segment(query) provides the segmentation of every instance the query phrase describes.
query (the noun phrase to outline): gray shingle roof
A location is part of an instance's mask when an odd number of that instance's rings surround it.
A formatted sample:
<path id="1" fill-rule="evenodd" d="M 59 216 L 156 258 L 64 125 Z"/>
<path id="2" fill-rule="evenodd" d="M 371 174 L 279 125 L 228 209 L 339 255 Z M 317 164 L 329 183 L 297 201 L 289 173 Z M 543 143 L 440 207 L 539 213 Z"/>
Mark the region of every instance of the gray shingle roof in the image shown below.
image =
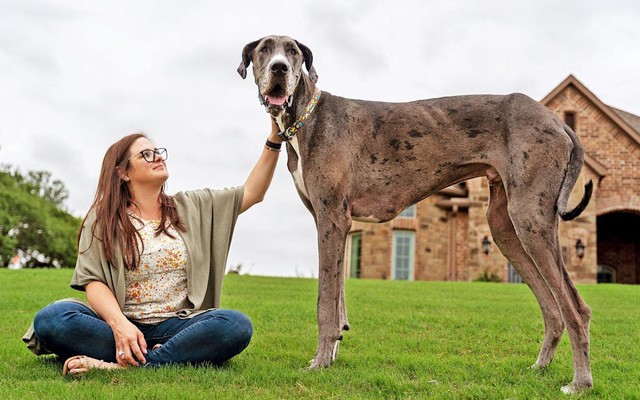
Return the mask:
<path id="1" fill-rule="evenodd" d="M 613 111 L 628 124 L 637 132 L 640 133 L 640 117 L 622 110 L 609 106 L 609 108 Z"/>

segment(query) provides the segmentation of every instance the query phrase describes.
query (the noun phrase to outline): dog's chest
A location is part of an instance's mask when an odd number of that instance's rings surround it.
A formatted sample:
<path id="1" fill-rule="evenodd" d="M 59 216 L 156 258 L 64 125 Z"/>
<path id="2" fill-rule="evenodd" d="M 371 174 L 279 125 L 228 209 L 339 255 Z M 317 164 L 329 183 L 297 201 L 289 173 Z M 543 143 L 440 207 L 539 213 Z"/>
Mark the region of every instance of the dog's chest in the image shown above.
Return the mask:
<path id="1" fill-rule="evenodd" d="M 297 164 L 295 170 L 291 171 L 294 181 L 296 187 L 301 194 L 308 200 L 309 198 L 304 181 L 303 174 L 302 161 L 302 157 L 299 148 L 298 138 L 294 137 L 289 143 L 290 143 L 297 156 Z"/>
<path id="2" fill-rule="evenodd" d="M 305 199 L 309 200 L 309 198 L 304 181 L 303 176 L 302 161 L 302 157 L 299 148 L 298 137 L 294 137 L 289 141 L 297 157 L 297 162 L 294 169 L 291 170 L 295 185 L 298 191 L 303 195 Z M 282 131 L 286 129 L 282 120 L 282 116 L 278 116 L 276 119 L 277 124 Z"/>

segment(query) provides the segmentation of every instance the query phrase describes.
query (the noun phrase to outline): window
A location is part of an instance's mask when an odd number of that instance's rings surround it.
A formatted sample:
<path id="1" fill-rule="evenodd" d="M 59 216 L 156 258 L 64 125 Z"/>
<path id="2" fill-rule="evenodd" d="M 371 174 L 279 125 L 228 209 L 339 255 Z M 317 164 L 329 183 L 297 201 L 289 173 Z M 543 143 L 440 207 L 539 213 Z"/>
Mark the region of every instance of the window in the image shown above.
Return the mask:
<path id="1" fill-rule="evenodd" d="M 605 265 L 598 265 L 597 272 L 597 283 L 616 283 L 616 271 L 613 267 Z"/>
<path id="2" fill-rule="evenodd" d="M 576 129 L 575 118 L 575 113 L 573 112 L 565 112 L 564 115 L 564 121 L 575 133 Z"/>
<path id="3" fill-rule="evenodd" d="M 394 280 L 413 280 L 415 239 L 415 232 L 409 231 L 393 231 L 392 270 L 392 275 Z"/>
<path id="4" fill-rule="evenodd" d="M 515 269 L 511 263 L 508 263 L 508 282 L 511 283 L 523 283 L 522 279 Z"/>
<path id="5" fill-rule="evenodd" d="M 398 216 L 399 217 L 412 218 L 416 217 L 416 207 L 415 205 L 411 205 L 400 213 Z"/>
<path id="6" fill-rule="evenodd" d="M 350 278 L 360 278 L 361 270 L 361 255 L 362 233 L 354 233 L 351 235 L 350 258 Z"/>

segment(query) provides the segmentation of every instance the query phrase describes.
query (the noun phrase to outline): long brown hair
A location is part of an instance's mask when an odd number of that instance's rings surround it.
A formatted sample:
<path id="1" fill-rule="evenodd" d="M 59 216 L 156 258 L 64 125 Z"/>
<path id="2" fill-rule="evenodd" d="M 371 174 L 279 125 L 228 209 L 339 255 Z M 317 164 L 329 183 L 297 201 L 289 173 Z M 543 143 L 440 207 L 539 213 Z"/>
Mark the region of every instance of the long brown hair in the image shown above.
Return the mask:
<path id="1" fill-rule="evenodd" d="M 122 171 L 129 171 L 130 146 L 140 137 L 149 138 L 143 133 L 135 133 L 124 137 L 109 147 L 104 157 L 95 197 L 88 213 L 83 220 L 83 227 L 89 214 L 95 210 L 96 218 L 91 228 L 92 244 L 94 239 L 99 240 L 107 260 L 111 266 L 117 265 L 115 258 L 116 246 L 120 248 L 123 258 L 124 264 L 127 269 L 135 269 L 139 266 L 140 256 L 144 250 L 140 234 L 129 218 L 128 208 L 132 203 L 132 196 L 126 183 L 121 177 L 116 168 Z M 155 232 L 156 236 L 162 233 L 174 238 L 167 230 L 171 225 L 183 232 L 187 229 L 179 217 L 173 198 L 165 193 L 165 182 L 160 191 L 161 215 L 160 223 Z M 78 235 L 78 246 L 82 232 L 82 227 Z M 88 249 L 78 249 L 82 253 Z"/>

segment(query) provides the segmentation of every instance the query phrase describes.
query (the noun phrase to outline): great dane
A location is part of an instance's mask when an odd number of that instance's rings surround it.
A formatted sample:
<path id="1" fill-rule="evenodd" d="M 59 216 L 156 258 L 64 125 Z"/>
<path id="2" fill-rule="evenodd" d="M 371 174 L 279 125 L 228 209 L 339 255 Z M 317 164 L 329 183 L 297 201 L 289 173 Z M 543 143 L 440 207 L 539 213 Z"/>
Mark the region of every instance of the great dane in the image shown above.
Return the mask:
<path id="1" fill-rule="evenodd" d="M 566 271 L 558 238 L 558 218 L 572 220 L 585 209 L 591 196 L 592 184 L 588 182 L 581 202 L 572 210 L 567 210 L 567 201 L 583 164 L 583 150 L 574 132 L 548 109 L 524 94 L 458 96 L 398 103 L 346 99 L 318 89 L 311 49 L 287 36 L 267 36 L 244 46 L 238 72 L 244 78 L 251 63 L 261 102 L 279 125 L 283 139 L 287 140 L 288 166 L 300 197 L 315 219 L 319 245 L 318 348 L 309 368 L 328 367 L 335 358 L 342 331 L 349 329 L 345 304 L 343 263 L 345 243 L 352 221 L 379 222 L 389 221 L 405 208 L 444 188 L 471 178 L 485 176 L 491 186 L 487 217 L 494 241 L 533 292 L 541 308 L 545 325 L 544 341 L 533 368 L 543 368 L 549 365 L 566 326 L 572 345 L 574 374 L 572 383 L 561 389 L 567 394 L 593 387 L 589 358 L 589 325 L 591 310 L 581 297 Z"/>

